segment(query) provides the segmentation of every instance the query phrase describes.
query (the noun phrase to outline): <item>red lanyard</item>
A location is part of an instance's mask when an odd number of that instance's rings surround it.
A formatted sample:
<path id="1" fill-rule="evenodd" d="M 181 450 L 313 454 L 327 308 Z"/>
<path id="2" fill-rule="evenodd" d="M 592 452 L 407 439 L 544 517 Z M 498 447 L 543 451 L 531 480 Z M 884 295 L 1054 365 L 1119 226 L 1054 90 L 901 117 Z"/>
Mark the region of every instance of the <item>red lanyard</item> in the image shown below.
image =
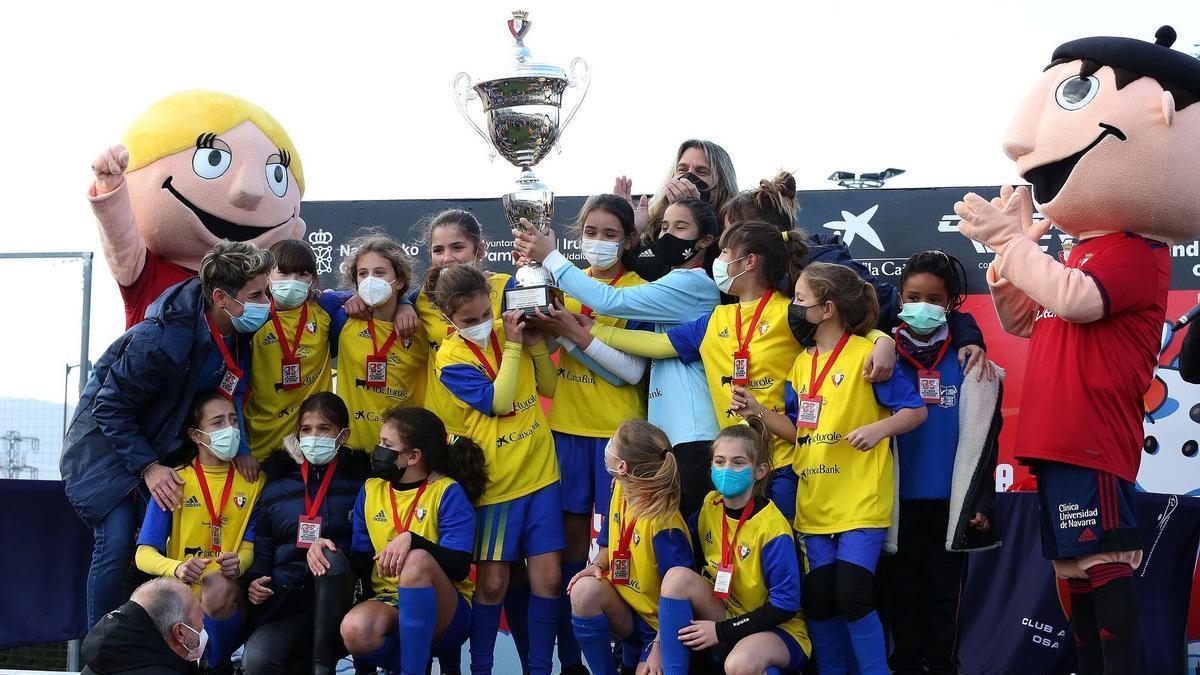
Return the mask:
<path id="1" fill-rule="evenodd" d="M 194 466 L 204 502 L 210 516 L 210 527 L 222 527 L 220 516 L 228 502 L 231 491 L 234 473 L 232 465 L 227 466 L 227 474 L 223 490 L 219 509 L 214 509 L 210 492 L 207 483 L 207 478 L 198 457 Z"/>
<path id="2" fill-rule="evenodd" d="M 622 553 L 628 552 L 632 538 L 635 524 L 637 519 L 636 516 L 626 523 L 626 509 L 627 503 L 623 499 L 620 513 L 621 521 L 624 525 L 620 528 L 618 541 L 617 552 Z"/>
<path id="3" fill-rule="evenodd" d="M 740 302 L 736 307 L 736 322 L 738 346 L 739 346 L 738 353 L 743 354 L 747 353 L 749 345 L 755 333 L 755 329 L 764 310 L 774 292 L 773 289 L 767 291 L 760 300 L 754 313 L 748 330 L 743 339 L 742 327 L 741 306 Z"/>
<path id="4" fill-rule="evenodd" d="M 844 333 L 829 356 L 827 361 L 818 378 L 816 371 L 816 365 L 819 354 L 819 348 L 815 348 L 810 373 L 810 385 L 806 396 L 815 397 L 825 378 L 833 366 L 849 339 L 850 333 Z"/>
<path id="5" fill-rule="evenodd" d="M 395 488 L 389 486 L 391 493 L 391 503 L 393 515 L 393 521 L 398 534 L 408 531 L 418 503 L 428 484 L 427 480 L 422 482 L 418 488 L 402 525 L 401 524 L 396 504 Z"/>
<path id="6" fill-rule="evenodd" d="M 368 330 L 372 341 L 372 345 L 374 350 L 373 357 L 378 358 L 384 357 L 390 350 L 394 344 L 398 334 L 394 329 L 386 340 L 381 348 L 378 346 L 375 326 L 373 317 L 367 320 L 368 326 Z"/>
<path id="7" fill-rule="evenodd" d="M 946 338 L 943 344 L 931 366 L 927 368 L 920 363 L 905 350 L 900 340 L 896 339 L 896 346 L 898 354 L 914 366 L 919 373 L 927 373 L 941 361 L 946 353 L 950 342 L 950 337 L 948 331 Z M 902 323 L 898 330 L 909 328 L 907 324 Z"/>
<path id="8" fill-rule="evenodd" d="M 609 287 L 615 287 L 615 285 L 623 276 L 626 270 L 622 270 L 616 277 L 608 282 Z M 584 316 L 589 317 L 593 316 L 593 311 L 591 308 L 581 304 L 581 312 Z M 587 273 L 589 277 L 592 277 L 590 268 Z"/>
<path id="9" fill-rule="evenodd" d="M 301 472 L 304 484 L 305 508 L 305 513 L 306 517 L 311 518 L 316 515 L 327 493 L 338 462 L 336 456 L 327 466 L 326 474 L 322 480 L 317 492 L 315 499 L 310 498 L 308 487 L 308 479 L 310 463 L 307 460 L 302 463 Z"/>
<path id="10" fill-rule="evenodd" d="M 275 305 L 272 299 L 271 308 L 271 317 L 276 334 L 284 359 L 292 359 L 295 355 L 301 341 L 304 328 L 307 322 L 308 312 L 307 301 L 301 305 L 301 309 L 299 321 L 296 328 L 293 342 L 289 348 Z M 372 338 L 374 339 L 373 329 L 372 331 Z"/>
<path id="11" fill-rule="evenodd" d="M 738 534 L 744 523 L 754 510 L 755 503 L 752 497 L 743 509 L 742 514 L 739 519 L 732 539 L 729 538 L 728 517 L 724 512 L 724 500 L 721 501 L 722 507 L 722 566 L 728 568 L 732 562 L 734 549 L 734 545 Z"/>
<path id="12" fill-rule="evenodd" d="M 206 312 L 205 317 L 213 340 L 216 345 L 228 371 L 232 372 L 239 379 L 244 375 L 243 371 L 238 367 L 237 360 L 231 356 L 224 339 L 217 330 L 211 319 Z M 238 344 L 235 337 L 234 343 L 235 353 L 238 349 Z"/>
<path id="13" fill-rule="evenodd" d="M 490 342 L 496 363 L 495 368 L 488 362 L 483 353 L 472 341 L 464 337 L 463 340 L 485 370 L 492 381 L 496 381 L 497 373 L 502 364 L 502 355 L 495 332 L 493 331 L 490 336 Z"/>

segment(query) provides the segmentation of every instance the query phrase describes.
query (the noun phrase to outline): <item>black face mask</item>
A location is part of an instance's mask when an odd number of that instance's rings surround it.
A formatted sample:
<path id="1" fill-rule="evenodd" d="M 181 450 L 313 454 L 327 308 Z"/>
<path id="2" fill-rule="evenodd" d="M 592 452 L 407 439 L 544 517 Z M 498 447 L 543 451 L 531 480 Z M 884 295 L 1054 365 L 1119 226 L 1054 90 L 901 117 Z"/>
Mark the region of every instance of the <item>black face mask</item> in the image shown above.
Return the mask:
<path id="1" fill-rule="evenodd" d="M 686 263 L 696 256 L 702 249 L 697 248 L 698 239 L 690 240 L 684 240 L 667 233 L 661 233 L 655 244 L 656 256 L 666 265 L 670 267 L 677 267 Z"/>
<path id="2" fill-rule="evenodd" d="M 815 333 L 819 324 L 808 321 L 806 317 L 807 310 L 811 308 L 790 303 L 788 307 L 788 325 L 798 343 L 805 348 L 816 346 Z"/>
<path id="3" fill-rule="evenodd" d="M 373 450 L 371 459 L 372 469 L 372 474 L 376 477 L 389 481 L 398 480 L 403 474 L 403 470 L 397 467 L 395 463 L 399 456 L 399 452 L 381 445 L 377 445 Z"/>

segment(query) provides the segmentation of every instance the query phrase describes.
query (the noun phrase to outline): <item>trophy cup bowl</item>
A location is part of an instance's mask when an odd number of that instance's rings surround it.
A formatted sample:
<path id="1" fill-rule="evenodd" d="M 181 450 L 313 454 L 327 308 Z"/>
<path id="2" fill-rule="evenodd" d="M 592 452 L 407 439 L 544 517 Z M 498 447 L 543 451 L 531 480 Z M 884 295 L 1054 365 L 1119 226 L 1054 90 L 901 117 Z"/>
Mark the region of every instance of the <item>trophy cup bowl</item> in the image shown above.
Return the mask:
<path id="1" fill-rule="evenodd" d="M 460 72 L 453 81 L 454 100 L 460 112 L 481 138 L 488 144 L 492 159 L 498 154 L 521 171 L 514 190 L 502 196 L 502 204 L 506 219 L 512 229 L 527 229 L 536 233 L 546 233 L 552 224 L 554 193 L 537 178 L 532 170 L 554 147 L 582 103 L 590 83 L 590 69 L 582 58 L 574 58 L 569 65 L 570 73 L 556 66 L 531 63 L 523 39 L 532 25 L 527 12 L 517 11 L 507 25 L 515 41 L 516 62 L 506 75 L 474 83 L 468 73 Z M 523 309 L 528 316 L 538 310 L 547 311 L 556 295 L 561 296 L 550 273 L 534 260 L 516 270 L 516 288 L 505 290 L 504 309 Z M 560 120 L 564 92 L 569 88 L 579 88 L 579 97 L 565 118 Z M 479 99 L 483 110 L 484 126 L 480 126 L 469 112 L 468 103 Z M 528 228 L 521 224 L 522 218 L 530 224 Z"/>

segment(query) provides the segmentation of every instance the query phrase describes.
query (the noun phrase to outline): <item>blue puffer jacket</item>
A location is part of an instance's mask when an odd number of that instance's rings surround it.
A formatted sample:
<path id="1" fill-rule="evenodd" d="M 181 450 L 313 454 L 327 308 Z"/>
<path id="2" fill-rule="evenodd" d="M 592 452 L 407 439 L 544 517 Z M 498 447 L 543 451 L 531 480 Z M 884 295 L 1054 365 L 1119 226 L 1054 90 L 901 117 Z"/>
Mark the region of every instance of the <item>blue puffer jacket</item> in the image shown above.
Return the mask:
<path id="1" fill-rule="evenodd" d="M 880 307 L 880 317 L 876 328 L 890 335 L 898 323 L 897 316 L 900 310 L 899 293 L 893 284 L 879 279 L 865 266 L 855 260 L 847 247 L 841 240 L 839 234 L 812 234 L 807 237 L 805 242 L 809 248 L 809 262 L 818 262 L 842 265 L 855 271 L 859 277 L 874 286 Z"/>
<path id="2" fill-rule="evenodd" d="M 225 367 L 206 323 L 199 279 L 193 278 L 171 287 L 147 309 L 145 320 L 131 328 L 108 348 L 94 366 L 65 438 L 60 468 L 68 498 L 87 525 L 94 526 L 119 501 L 141 485 L 140 472 L 153 461 L 165 461 L 183 445 L 186 418 L 194 396 L 202 390 L 218 386 Z M 237 334 L 241 366 L 247 373 L 250 350 L 248 335 Z M 249 378 L 243 378 L 235 399 L 239 412 Z"/>
<path id="3" fill-rule="evenodd" d="M 296 547 L 298 519 L 305 510 L 304 485 L 299 464 L 284 450 L 275 450 L 260 467 L 269 478 L 253 508 L 256 526 L 253 563 L 243 578 L 245 584 L 263 576 L 271 577 L 268 587 L 275 593 L 265 602 L 252 610 L 252 619 L 259 624 L 305 611 L 312 602 L 312 577 L 306 562 L 307 550 Z M 370 472 L 370 459 L 366 453 L 343 446 L 338 452 L 334 477 L 317 515 L 322 518 L 322 537 L 331 539 L 339 550 L 349 551 L 352 537 L 352 514 L 357 497 Z M 314 465 L 309 475 L 308 491 L 315 498 L 326 467 Z"/>

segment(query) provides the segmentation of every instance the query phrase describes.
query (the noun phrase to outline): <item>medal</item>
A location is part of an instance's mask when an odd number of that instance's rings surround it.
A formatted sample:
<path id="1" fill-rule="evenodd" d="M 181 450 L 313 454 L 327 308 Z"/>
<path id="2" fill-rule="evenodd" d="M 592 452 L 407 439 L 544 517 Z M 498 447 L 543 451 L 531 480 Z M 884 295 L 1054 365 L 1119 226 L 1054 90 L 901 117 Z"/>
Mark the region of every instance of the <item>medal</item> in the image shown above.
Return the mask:
<path id="1" fill-rule="evenodd" d="M 307 322 L 308 312 L 307 302 L 301 305 L 299 320 L 293 341 L 289 346 L 285 335 L 273 301 L 272 300 L 271 317 L 276 335 L 283 357 L 281 361 L 281 376 L 280 385 L 283 390 L 291 390 L 299 388 L 302 384 L 301 360 L 296 355 L 303 333 L 304 326 Z"/>
<path id="2" fill-rule="evenodd" d="M 764 310 L 774 292 L 773 290 L 768 290 L 760 300 L 753 315 L 748 329 L 743 337 L 741 310 L 741 304 L 736 305 L 735 325 L 737 333 L 738 349 L 734 352 L 733 363 L 733 369 L 731 383 L 737 386 L 746 386 L 749 382 L 750 352 L 750 344 L 755 334 L 755 329 Z"/>
<path id="3" fill-rule="evenodd" d="M 200 463 L 199 458 L 196 458 L 194 466 L 202 497 L 210 517 L 209 523 L 211 550 L 217 553 L 222 552 L 222 524 L 221 515 L 229 500 L 234 474 L 234 470 L 232 465 L 227 466 L 227 473 L 221 497 L 219 509 L 214 507 L 207 483 L 207 478 Z"/>
<path id="4" fill-rule="evenodd" d="M 722 535 L 722 555 L 721 564 L 717 567 L 713 592 L 714 596 L 723 600 L 729 597 L 734 573 L 733 556 L 737 538 L 743 525 L 753 511 L 755 503 L 752 497 L 744 508 L 735 528 L 732 540 L 729 536 L 728 522 L 729 518 L 724 511 L 724 500 L 721 501 Z"/>
<path id="5" fill-rule="evenodd" d="M 225 343 L 225 339 L 220 335 L 212 321 L 206 313 L 205 317 L 213 340 L 222 358 L 225 368 L 218 388 L 224 397 L 232 401 L 244 372 L 238 367 L 237 360 L 232 357 Z M 237 342 L 235 337 L 235 350 L 237 347 Z"/>
<path id="6" fill-rule="evenodd" d="M 301 473 L 304 486 L 305 506 L 305 512 L 298 517 L 297 534 L 297 548 L 309 548 L 321 536 L 323 519 L 317 514 L 325 498 L 332 480 L 338 461 L 336 457 L 328 465 L 324 476 L 319 487 L 315 498 L 309 497 L 308 478 L 310 463 L 306 460 L 301 467 Z"/>
<path id="7" fill-rule="evenodd" d="M 378 346 L 374 319 L 370 318 L 368 322 L 368 329 L 372 342 L 374 353 L 366 358 L 365 385 L 369 388 L 381 388 L 387 385 L 387 355 L 397 338 L 397 334 L 394 329 L 381 347 Z"/>

